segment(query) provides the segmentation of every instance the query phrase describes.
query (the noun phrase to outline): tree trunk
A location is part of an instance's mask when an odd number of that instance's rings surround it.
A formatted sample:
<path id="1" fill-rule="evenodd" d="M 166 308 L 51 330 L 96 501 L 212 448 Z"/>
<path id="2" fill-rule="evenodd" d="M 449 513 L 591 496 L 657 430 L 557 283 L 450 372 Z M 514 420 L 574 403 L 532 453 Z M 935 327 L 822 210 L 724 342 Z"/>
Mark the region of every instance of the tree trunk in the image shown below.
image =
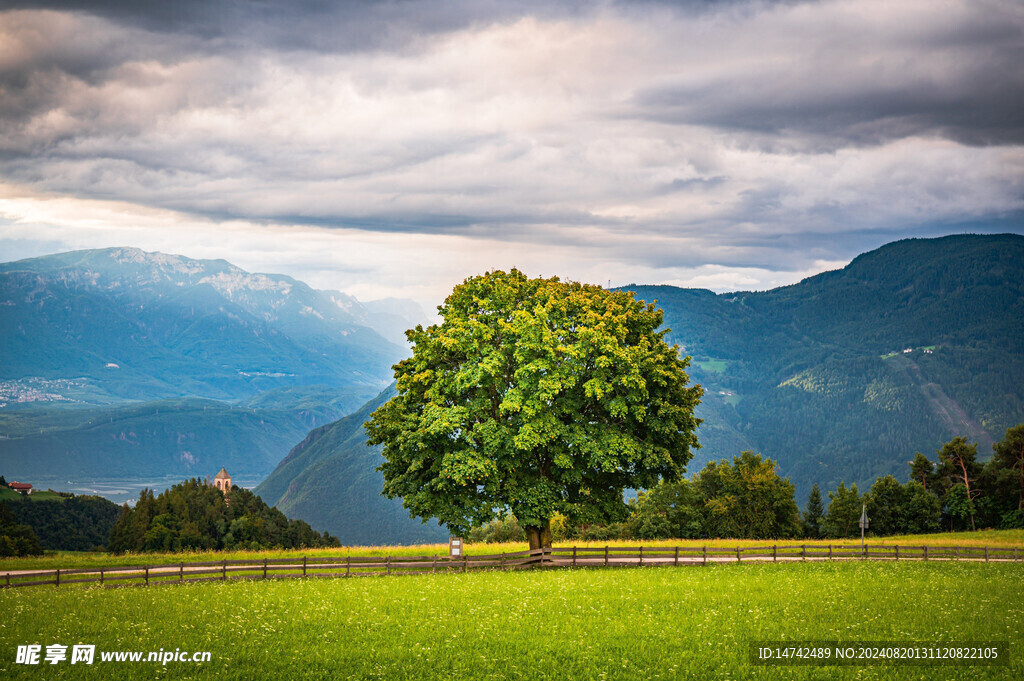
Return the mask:
<path id="1" fill-rule="evenodd" d="M 551 548 L 552 544 L 552 535 L 550 527 L 550 520 L 545 520 L 542 527 L 523 526 L 529 543 L 529 550 L 535 550 L 541 548 Z"/>

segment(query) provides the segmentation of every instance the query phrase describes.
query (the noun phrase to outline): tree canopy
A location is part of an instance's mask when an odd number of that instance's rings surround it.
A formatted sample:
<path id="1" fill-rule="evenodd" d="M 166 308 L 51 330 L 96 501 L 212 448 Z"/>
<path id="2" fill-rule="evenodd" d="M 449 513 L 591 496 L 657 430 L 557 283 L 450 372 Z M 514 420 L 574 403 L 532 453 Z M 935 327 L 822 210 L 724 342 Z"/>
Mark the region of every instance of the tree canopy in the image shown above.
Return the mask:
<path id="1" fill-rule="evenodd" d="M 693 415 L 703 388 L 688 385 L 687 359 L 665 341 L 661 309 L 634 299 L 632 293 L 553 279 L 531 279 L 516 270 L 489 272 L 459 284 L 439 308 L 443 323 L 407 332 L 414 354 L 395 366 L 398 395 L 374 412 L 366 424 L 369 444 L 383 444 L 384 494 L 400 498 L 413 515 L 437 519 L 457 534 L 511 512 L 526 531 L 532 548 L 550 544 L 550 519 L 557 512 L 572 522 L 591 522 L 625 517 L 624 488 L 651 488 L 661 479 L 679 479 L 698 444 L 694 433 L 700 421 Z"/>
<path id="2" fill-rule="evenodd" d="M 112 552 L 175 552 L 187 550 L 230 549 L 258 550 L 278 547 L 289 548 L 339 546 L 338 540 L 326 533 L 318 533 L 302 520 L 290 520 L 280 511 L 267 505 L 251 491 L 235 486 L 226 494 L 209 484 L 195 478 L 174 485 L 157 496 L 149 489 L 142 490 L 134 509 L 125 505 L 111 532 L 108 548 Z"/>

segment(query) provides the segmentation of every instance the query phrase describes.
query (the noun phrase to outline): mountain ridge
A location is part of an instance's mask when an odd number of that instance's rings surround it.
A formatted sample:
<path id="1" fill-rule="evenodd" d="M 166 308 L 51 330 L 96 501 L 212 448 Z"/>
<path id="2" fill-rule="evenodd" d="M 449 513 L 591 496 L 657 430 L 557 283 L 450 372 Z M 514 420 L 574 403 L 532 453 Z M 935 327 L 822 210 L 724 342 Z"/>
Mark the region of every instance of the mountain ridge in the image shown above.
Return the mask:
<path id="1" fill-rule="evenodd" d="M 906 480 L 915 450 L 931 455 L 944 442 L 963 434 L 979 435 L 981 459 L 989 455 L 992 440 L 1001 439 L 1004 429 L 1024 420 L 1024 237 L 1012 234 L 896 242 L 857 257 L 847 267 L 815 275 L 795 284 L 762 292 L 715 293 L 704 289 L 631 285 L 623 288 L 662 308 L 670 340 L 691 356 L 690 377 L 707 389 L 697 414 L 705 420 L 697 433 L 702 445 L 687 468 L 696 472 L 709 460 L 730 459 L 746 448 L 775 459 L 782 474 L 793 481 L 801 501 L 816 482 L 826 492 L 842 481 L 863 486 L 888 473 Z M 354 520 L 330 510 L 334 499 L 379 495 L 383 478 L 367 474 L 381 462 L 379 448 L 367 448 L 360 422 L 392 392 L 384 392 L 355 413 L 310 433 L 258 488 L 292 513 L 345 539 Z M 360 465 L 366 489 L 354 489 L 353 475 Z"/>

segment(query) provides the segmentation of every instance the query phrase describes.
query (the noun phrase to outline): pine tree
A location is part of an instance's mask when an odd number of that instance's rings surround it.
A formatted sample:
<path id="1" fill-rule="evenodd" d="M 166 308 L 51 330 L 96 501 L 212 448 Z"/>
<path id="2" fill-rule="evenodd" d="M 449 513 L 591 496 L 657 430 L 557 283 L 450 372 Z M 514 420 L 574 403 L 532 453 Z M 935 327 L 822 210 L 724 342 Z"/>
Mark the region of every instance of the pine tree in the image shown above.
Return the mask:
<path id="1" fill-rule="evenodd" d="M 822 534 L 821 521 L 824 514 L 824 508 L 819 488 L 816 482 L 812 487 L 803 516 L 803 522 L 804 536 L 808 538 L 815 539 L 821 538 Z"/>

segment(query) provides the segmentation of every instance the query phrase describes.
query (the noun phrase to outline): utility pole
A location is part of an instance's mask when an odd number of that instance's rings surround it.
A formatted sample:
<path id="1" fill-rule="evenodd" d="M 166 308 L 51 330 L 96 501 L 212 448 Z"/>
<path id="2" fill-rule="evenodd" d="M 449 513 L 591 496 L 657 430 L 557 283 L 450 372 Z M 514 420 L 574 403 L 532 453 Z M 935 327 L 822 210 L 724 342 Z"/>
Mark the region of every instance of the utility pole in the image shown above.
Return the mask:
<path id="1" fill-rule="evenodd" d="M 859 526 L 861 530 L 862 540 L 862 552 L 865 545 L 865 529 L 868 527 L 869 523 L 868 517 L 866 513 L 866 503 L 862 505 L 862 512 L 859 523 Z"/>

